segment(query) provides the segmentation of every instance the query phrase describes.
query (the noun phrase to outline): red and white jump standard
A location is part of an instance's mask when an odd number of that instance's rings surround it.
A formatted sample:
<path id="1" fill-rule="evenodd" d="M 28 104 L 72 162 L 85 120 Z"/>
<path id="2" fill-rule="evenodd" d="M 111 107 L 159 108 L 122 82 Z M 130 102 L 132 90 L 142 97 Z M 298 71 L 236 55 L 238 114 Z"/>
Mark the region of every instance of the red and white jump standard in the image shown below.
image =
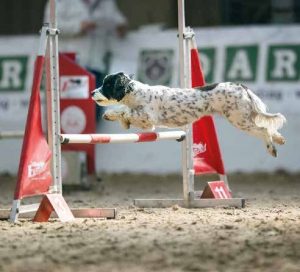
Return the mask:
<path id="1" fill-rule="evenodd" d="M 17 185 L 11 210 L 0 210 L 0 219 L 7 218 L 9 213 L 9 218 L 11 222 L 16 222 L 19 216 L 24 217 L 31 217 L 35 214 L 34 220 L 40 222 L 44 222 L 48 220 L 52 213 L 58 217 L 63 222 L 72 220 L 76 217 L 111 218 L 115 218 L 116 212 L 115 208 L 92 208 L 74 209 L 70 210 L 63 198 L 62 191 L 61 156 L 60 129 L 60 105 L 59 82 L 58 43 L 58 36 L 59 32 L 57 28 L 56 17 L 56 0 L 50 0 L 50 23 L 42 27 L 40 38 L 39 50 L 36 58 L 31 96 L 24 137 L 20 162 Z M 44 65 L 46 73 L 46 86 L 47 130 L 48 134 L 47 141 L 43 134 L 41 118 L 40 91 L 40 87 Z M 23 198 L 31 197 L 43 194 L 42 202 L 28 205 L 20 205 Z"/>
<path id="2" fill-rule="evenodd" d="M 183 199 L 135 199 L 134 204 L 139 207 L 169 207 L 176 204 L 183 207 L 192 208 L 223 206 L 244 207 L 244 200 L 239 198 L 230 198 L 229 193 L 227 198 L 220 199 L 213 198 L 209 199 L 199 198 L 202 193 L 195 191 L 194 184 L 195 169 L 194 164 L 195 158 L 197 158 L 197 171 L 199 174 L 199 168 L 208 165 L 206 158 L 202 157 L 193 156 L 193 144 L 195 144 L 195 138 L 193 138 L 193 128 L 198 127 L 191 124 L 184 127 L 185 137 L 182 143 L 182 165 L 183 187 Z M 178 0 L 178 28 L 179 44 L 180 88 L 188 88 L 192 87 L 192 82 L 194 87 L 198 87 L 204 84 L 204 78 L 199 61 L 197 59 L 198 65 L 197 70 L 191 68 L 191 62 L 192 58 L 190 52 L 197 49 L 195 46 L 194 33 L 190 28 L 185 26 L 185 9 L 184 0 Z M 222 181 L 221 183 L 224 190 L 229 189 L 226 176 L 223 171 L 219 171 L 213 167 L 210 168 L 214 168 L 212 172 L 206 171 L 206 173 L 218 173 Z M 213 138 L 209 143 L 216 146 L 215 150 L 218 150 L 218 143 L 214 133 L 213 120 L 210 123 L 210 128 L 206 128 L 210 132 L 208 139 Z M 200 85 L 194 86 L 195 83 L 191 76 L 197 76 L 202 81 Z M 216 154 L 210 154 L 210 157 L 218 156 L 218 161 L 222 164 L 221 157 Z M 199 135 L 201 132 L 197 131 Z"/>

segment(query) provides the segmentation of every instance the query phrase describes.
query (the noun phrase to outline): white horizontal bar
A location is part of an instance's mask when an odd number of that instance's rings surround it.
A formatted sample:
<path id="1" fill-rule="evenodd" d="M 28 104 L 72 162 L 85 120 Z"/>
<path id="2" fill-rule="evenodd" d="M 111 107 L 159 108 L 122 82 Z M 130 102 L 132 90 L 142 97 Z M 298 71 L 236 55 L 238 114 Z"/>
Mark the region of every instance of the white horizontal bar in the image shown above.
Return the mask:
<path id="1" fill-rule="evenodd" d="M 166 132 L 157 132 L 158 136 L 158 139 L 161 140 L 167 140 L 169 139 L 180 140 L 184 138 L 186 134 L 184 131 L 168 131 Z"/>
<path id="2" fill-rule="evenodd" d="M 184 139 L 185 135 L 185 131 L 169 131 L 165 132 L 155 132 L 141 133 L 119 134 L 60 134 L 61 143 L 66 144 L 94 144 L 121 143 L 125 143 L 132 142 L 130 143 L 143 142 L 149 142 L 163 140 L 176 140 L 180 141 Z"/>
<path id="3" fill-rule="evenodd" d="M 24 136 L 24 132 L 22 131 L 0 131 L 0 139 L 8 139 L 23 138 Z"/>

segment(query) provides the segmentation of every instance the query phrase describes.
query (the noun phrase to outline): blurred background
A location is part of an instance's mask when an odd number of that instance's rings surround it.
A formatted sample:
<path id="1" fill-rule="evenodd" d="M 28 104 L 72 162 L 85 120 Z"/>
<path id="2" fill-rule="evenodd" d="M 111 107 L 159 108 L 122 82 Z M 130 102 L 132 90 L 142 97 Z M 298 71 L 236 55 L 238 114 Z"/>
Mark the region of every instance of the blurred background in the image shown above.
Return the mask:
<path id="1" fill-rule="evenodd" d="M 300 171 L 300 150 L 299 146 L 300 118 L 300 0 L 186 0 L 186 25 L 191 26 L 195 32 L 202 63 L 207 82 L 234 81 L 241 82 L 247 85 L 265 101 L 271 112 L 281 112 L 288 118 L 288 124 L 281 130 L 287 139 L 287 145 L 278 148 L 279 157 L 275 159 L 268 155 L 262 142 L 239 131 L 232 127 L 222 118 L 216 116 L 216 124 L 226 169 L 231 172 L 240 171 L 244 172 L 284 170 L 294 172 Z M 79 0 L 85 5 L 93 4 L 95 9 L 99 8 L 99 18 L 107 25 L 98 42 L 104 42 L 106 49 L 99 46 L 92 57 L 84 54 L 93 51 L 90 47 L 77 43 L 79 38 L 91 41 L 97 36 L 97 28 L 101 25 L 87 19 L 96 18 L 98 13 L 90 7 L 85 18 L 80 18 L 82 14 L 71 18 L 71 10 L 76 9 L 69 0 L 61 0 L 57 3 L 70 3 L 66 11 L 60 10 L 58 16 L 58 28 L 62 31 L 59 40 L 61 51 L 76 51 L 79 64 L 95 74 L 99 86 L 105 74 L 118 71 L 134 74 L 136 79 L 152 84 L 178 85 L 177 0 L 153 0 L 149 1 L 129 0 L 115 0 L 113 9 L 107 8 L 113 13 L 101 14 L 100 3 L 112 1 Z M 39 32 L 44 21 L 47 21 L 46 0 L 0 0 L 0 130 L 23 130 L 25 122 L 32 77 L 32 66 L 38 46 Z M 110 172 L 125 172 L 176 173 L 181 171 L 180 145 L 172 142 L 131 144 L 96 146 L 97 162 L 97 171 Z M 21 144 L 21 140 L 1 140 L 0 145 L 0 172 L 17 173 Z M 125 133 L 118 125 L 98 119 L 97 124 L 97 133 Z M 99 115 L 104 109 L 97 109 Z"/>
<path id="2" fill-rule="evenodd" d="M 300 20 L 300 1 L 296 0 L 251 0 L 203 0 L 199 1 L 193 0 L 186 0 L 186 17 L 187 25 L 194 27 L 220 26 L 264 24 L 274 24 L 281 23 L 285 24 L 298 23 Z M 40 28 L 43 21 L 44 11 L 46 0 L 29 0 L 25 1 L 11 0 L 2 0 L 0 3 L 0 35 L 20 35 L 37 33 Z M 156 0 L 151 1 L 127 0 L 117 0 L 116 2 L 121 10 L 128 19 L 130 29 L 135 30 L 144 25 L 161 23 L 168 28 L 177 28 L 177 1 L 173 0 L 166 0 L 162 1 Z"/>

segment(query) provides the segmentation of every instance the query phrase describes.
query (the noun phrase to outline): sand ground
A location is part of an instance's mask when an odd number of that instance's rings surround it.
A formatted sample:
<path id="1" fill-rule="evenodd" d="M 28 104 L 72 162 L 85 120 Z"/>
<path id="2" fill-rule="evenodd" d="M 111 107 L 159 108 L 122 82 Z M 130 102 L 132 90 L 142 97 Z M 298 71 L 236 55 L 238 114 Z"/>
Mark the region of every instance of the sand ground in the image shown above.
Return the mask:
<path id="1" fill-rule="evenodd" d="M 102 181 L 89 191 L 66 190 L 65 196 L 68 203 L 73 207 L 117 207 L 118 213 L 116 220 L 79 219 L 71 223 L 61 223 L 55 220 L 48 223 L 33 223 L 28 220 L 22 220 L 14 225 L 0 220 L 0 271 L 128 271 L 132 272 L 159 271 L 173 272 L 184 271 L 300 271 L 300 175 L 279 172 L 272 174 L 230 174 L 231 187 L 237 197 L 244 197 L 248 200 L 245 209 L 224 208 L 202 209 L 186 209 L 175 206 L 167 209 L 138 209 L 132 205 L 132 199 L 139 197 L 181 197 L 181 178 L 175 175 L 165 176 L 133 175 L 128 174 L 118 175 L 102 175 Z M 0 179 L 0 208 L 10 207 L 15 178 L 2 175 Z M 197 188 L 203 185 L 197 180 Z"/>

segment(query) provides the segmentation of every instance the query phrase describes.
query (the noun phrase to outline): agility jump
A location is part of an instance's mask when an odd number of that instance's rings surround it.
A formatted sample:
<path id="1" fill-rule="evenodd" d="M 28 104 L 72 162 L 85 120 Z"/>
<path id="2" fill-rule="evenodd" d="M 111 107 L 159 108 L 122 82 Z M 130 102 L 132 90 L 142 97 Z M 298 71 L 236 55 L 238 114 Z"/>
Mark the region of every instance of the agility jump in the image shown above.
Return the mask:
<path id="1" fill-rule="evenodd" d="M 194 176 L 197 169 L 205 169 L 204 173 L 219 173 L 225 190 L 229 189 L 224 183 L 226 176 L 221 158 L 217 167 L 208 167 L 204 157 L 195 161 L 199 166 L 194 168 L 193 143 L 193 125 L 186 125 L 184 131 L 155 132 L 124 134 L 61 134 L 60 120 L 58 54 L 58 33 L 55 11 L 56 7 L 56 0 L 50 0 L 50 24 L 42 28 L 39 52 L 36 62 L 33 86 L 24 140 L 16 190 L 10 217 L 11 222 L 15 222 L 22 212 L 33 212 L 37 211 L 34 220 L 40 222 L 47 221 L 53 211 L 63 221 L 73 220 L 76 215 L 83 217 L 99 217 L 114 218 L 116 209 L 84 209 L 73 213 L 65 202 L 62 195 L 61 154 L 61 144 L 80 144 L 84 143 L 95 144 L 121 143 L 130 142 L 134 143 L 143 142 L 150 142 L 162 140 L 176 140 L 181 142 L 182 154 L 183 199 L 138 199 L 134 201 L 135 205 L 141 207 L 168 207 L 175 204 L 189 208 L 223 206 L 244 207 L 244 200 L 227 196 L 220 199 L 199 199 L 194 189 Z M 178 0 L 179 36 L 180 84 L 182 88 L 191 86 L 193 75 L 191 71 L 190 52 L 197 50 L 190 47 L 194 34 L 190 28 L 185 28 L 184 5 L 184 0 Z M 44 61 L 46 66 L 47 114 L 47 123 L 48 141 L 42 136 L 39 89 Z M 21 205 L 21 200 L 26 197 L 31 197 L 37 195 L 45 195 L 40 205 Z M 211 147 L 210 152 L 220 159 L 220 151 L 217 142 L 215 146 Z M 209 124 L 212 131 L 207 138 L 215 137 L 215 133 L 212 118 L 204 124 Z M 201 80 L 198 84 L 203 85 L 204 81 L 199 61 L 197 59 L 198 71 Z M 29 151 L 33 153 L 27 157 Z M 40 144 L 36 143 L 37 138 Z"/>

